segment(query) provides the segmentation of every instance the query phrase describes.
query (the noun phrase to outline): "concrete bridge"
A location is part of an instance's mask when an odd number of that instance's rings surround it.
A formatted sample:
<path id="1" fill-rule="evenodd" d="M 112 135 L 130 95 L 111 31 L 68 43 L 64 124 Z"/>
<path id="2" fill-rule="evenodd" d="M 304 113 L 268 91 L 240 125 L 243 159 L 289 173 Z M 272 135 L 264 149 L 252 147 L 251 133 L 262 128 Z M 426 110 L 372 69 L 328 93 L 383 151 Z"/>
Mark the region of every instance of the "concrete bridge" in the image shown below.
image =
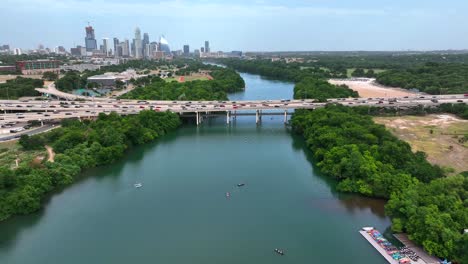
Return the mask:
<path id="1" fill-rule="evenodd" d="M 46 100 L 0 100 L 0 124 L 19 122 L 59 120 L 69 118 L 92 118 L 97 116 L 101 113 L 115 112 L 122 115 L 135 114 L 143 110 L 170 111 L 185 116 L 193 116 L 198 126 L 205 117 L 224 115 L 228 124 L 234 116 L 249 115 L 256 116 L 256 123 L 259 123 L 263 115 L 283 115 L 285 123 L 289 114 L 295 109 L 314 109 L 323 107 L 328 103 L 340 104 L 348 107 L 363 106 L 371 106 L 401 109 L 418 106 L 431 107 L 446 103 L 468 103 L 468 95 L 459 94 L 459 95 L 420 96 L 395 98 L 344 98 L 328 99 L 326 103 L 310 99 L 300 100 L 260 100 L 234 101 L 161 101 L 139 100 L 123 100 L 103 98 L 95 99 L 76 97 L 74 101 Z"/>

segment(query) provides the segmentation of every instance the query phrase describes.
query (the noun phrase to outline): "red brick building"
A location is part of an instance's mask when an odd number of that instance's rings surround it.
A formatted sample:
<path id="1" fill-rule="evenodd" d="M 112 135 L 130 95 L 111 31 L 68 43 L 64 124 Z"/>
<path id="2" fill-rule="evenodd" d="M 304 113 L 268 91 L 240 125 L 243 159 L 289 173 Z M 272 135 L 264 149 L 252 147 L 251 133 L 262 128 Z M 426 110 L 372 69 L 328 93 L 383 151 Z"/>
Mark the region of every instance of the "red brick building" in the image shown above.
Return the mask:
<path id="1" fill-rule="evenodd" d="M 44 73 L 45 72 L 54 72 L 58 74 L 60 73 L 59 62 L 58 60 L 37 60 L 31 61 L 17 61 L 16 63 L 16 67 L 20 70 L 23 75 L 39 75 Z"/>

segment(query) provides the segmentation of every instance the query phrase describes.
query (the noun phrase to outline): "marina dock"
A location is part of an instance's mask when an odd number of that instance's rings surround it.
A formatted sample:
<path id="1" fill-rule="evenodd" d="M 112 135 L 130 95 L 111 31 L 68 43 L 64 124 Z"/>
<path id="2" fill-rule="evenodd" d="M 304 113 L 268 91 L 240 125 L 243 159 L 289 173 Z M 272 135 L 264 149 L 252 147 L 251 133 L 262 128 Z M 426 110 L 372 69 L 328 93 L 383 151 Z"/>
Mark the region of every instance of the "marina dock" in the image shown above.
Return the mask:
<path id="1" fill-rule="evenodd" d="M 403 233 L 399 234 L 394 234 L 395 239 L 396 238 L 403 244 L 407 247 L 414 251 L 420 258 L 418 261 L 413 263 L 430 264 L 438 264 L 441 262 L 436 258 L 432 256 L 431 256 L 419 246 L 415 244 L 410 240 L 409 239 L 406 234 Z"/>
<path id="2" fill-rule="evenodd" d="M 388 255 L 382 247 L 376 242 L 375 241 L 366 231 L 360 230 L 359 232 L 382 256 L 391 264 L 399 264 L 399 262 L 395 260 L 389 255 Z"/>

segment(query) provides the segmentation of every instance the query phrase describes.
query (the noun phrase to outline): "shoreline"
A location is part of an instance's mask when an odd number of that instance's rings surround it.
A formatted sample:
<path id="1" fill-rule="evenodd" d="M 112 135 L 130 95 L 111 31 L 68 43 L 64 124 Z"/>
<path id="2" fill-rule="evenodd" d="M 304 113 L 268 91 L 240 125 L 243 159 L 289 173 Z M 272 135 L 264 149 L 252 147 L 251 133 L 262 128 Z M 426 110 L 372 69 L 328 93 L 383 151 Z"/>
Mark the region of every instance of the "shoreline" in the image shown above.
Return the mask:
<path id="1" fill-rule="evenodd" d="M 335 85 L 346 85 L 354 91 L 358 92 L 360 97 L 380 97 L 384 98 L 399 97 L 419 95 L 423 93 L 418 93 L 407 90 L 402 88 L 394 87 L 389 87 L 381 85 L 376 83 L 375 79 L 367 78 L 352 78 L 348 79 L 329 79 L 328 82 Z"/>

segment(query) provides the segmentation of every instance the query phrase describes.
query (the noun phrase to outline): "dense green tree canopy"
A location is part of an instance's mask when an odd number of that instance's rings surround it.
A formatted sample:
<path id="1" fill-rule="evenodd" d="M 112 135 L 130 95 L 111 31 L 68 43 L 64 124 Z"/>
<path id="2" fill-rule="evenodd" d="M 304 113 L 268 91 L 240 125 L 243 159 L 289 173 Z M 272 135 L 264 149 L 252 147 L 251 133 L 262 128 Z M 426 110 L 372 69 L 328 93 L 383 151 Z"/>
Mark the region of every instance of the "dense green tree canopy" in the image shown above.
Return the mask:
<path id="1" fill-rule="evenodd" d="M 181 83 L 175 82 L 167 82 L 157 77 L 152 78 L 145 86 L 139 87 L 124 95 L 120 98 L 130 99 L 151 100 L 227 100 L 227 93 L 243 90 L 245 86 L 245 83 L 238 73 L 230 69 L 226 69 L 218 67 L 213 68 L 210 65 L 211 72 L 211 76 L 215 79 L 207 81 L 194 81 Z"/>
<path id="2" fill-rule="evenodd" d="M 411 188 L 407 188 L 402 192 L 392 194 L 391 198 L 386 206 L 386 211 L 392 219 L 394 231 L 399 232 L 406 231 L 412 240 L 424 246 L 425 250 L 432 254 L 442 257 L 460 261 L 460 263 L 466 263 L 468 260 L 468 251 L 465 251 L 468 245 L 467 234 L 463 235 L 463 230 L 467 228 L 468 224 L 468 177 L 460 175 L 434 180 L 427 184 L 418 183 Z"/>
<path id="3" fill-rule="evenodd" d="M 317 101 L 325 102 L 329 98 L 339 98 L 358 97 L 358 93 L 350 89 L 345 85 L 336 86 L 329 83 L 328 81 L 315 78 L 309 77 L 303 79 L 297 83 L 294 88 L 294 99 L 304 99 L 311 98 L 319 100 Z"/>
<path id="4" fill-rule="evenodd" d="M 44 83 L 42 79 L 37 79 L 25 78 L 18 76 L 16 79 L 8 80 L 4 83 L 0 83 L 0 99 L 17 99 L 24 96 L 37 96 L 40 94 L 34 89 L 43 87 Z"/>
<path id="5" fill-rule="evenodd" d="M 407 186 L 410 186 L 418 182 L 427 182 L 443 176 L 442 170 L 438 166 L 433 166 L 426 161 L 424 153 L 413 153 L 407 143 L 397 139 L 381 125 L 375 124 L 369 116 L 359 114 L 355 110 L 342 106 L 329 105 L 325 108 L 312 111 L 302 110 L 296 110 L 292 120 L 292 124 L 295 131 L 304 135 L 308 146 L 313 152 L 319 166 L 325 174 L 332 176 L 339 181 L 338 188 L 343 191 L 360 193 L 369 196 L 389 198 L 392 193 L 399 192 Z"/>
<path id="6" fill-rule="evenodd" d="M 407 89 L 416 89 L 431 94 L 453 94 L 468 93 L 468 65 L 464 64 L 444 63 L 446 64 L 436 63 L 427 63 L 422 66 L 417 66 L 405 69 L 395 69 L 383 72 L 377 75 L 377 81 L 384 85 L 399 87 Z"/>

